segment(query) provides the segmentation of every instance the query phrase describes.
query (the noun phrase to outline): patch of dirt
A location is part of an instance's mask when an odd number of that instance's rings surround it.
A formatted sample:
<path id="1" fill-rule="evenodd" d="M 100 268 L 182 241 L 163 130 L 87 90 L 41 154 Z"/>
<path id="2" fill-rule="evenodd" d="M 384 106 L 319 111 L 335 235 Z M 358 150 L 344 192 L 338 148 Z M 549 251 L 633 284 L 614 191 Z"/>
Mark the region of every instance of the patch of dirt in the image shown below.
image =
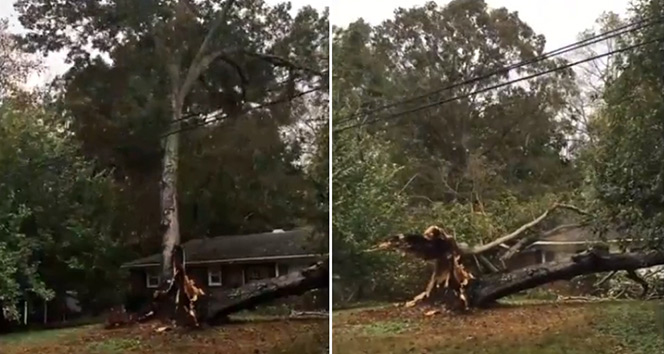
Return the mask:
<path id="1" fill-rule="evenodd" d="M 490 341 L 494 339 L 502 341 L 521 341 L 525 338 L 530 338 L 553 334 L 563 331 L 568 331 L 573 327 L 583 328 L 590 320 L 592 312 L 582 310 L 584 304 L 546 304 L 542 305 L 531 305 L 509 306 L 491 309 L 476 310 L 465 314 L 452 314 L 444 312 L 427 317 L 426 313 L 441 308 L 422 306 L 413 308 L 395 307 L 387 307 L 354 312 L 334 318 L 334 332 L 356 331 L 364 326 L 374 326 L 378 323 L 388 323 L 401 322 L 409 324 L 399 335 L 410 337 L 410 340 L 443 342 L 463 342 L 471 340 Z M 427 333 L 427 335 L 409 335 L 415 333 Z"/>
<path id="2" fill-rule="evenodd" d="M 161 333 L 155 333 L 156 324 L 143 324 L 117 329 L 105 329 L 101 326 L 95 326 L 83 331 L 77 336 L 59 340 L 55 342 L 46 342 L 35 345 L 25 342 L 11 346 L 3 347 L 0 343 L 0 351 L 4 354 L 26 354 L 30 353 L 51 354 L 78 353 L 157 353 L 161 354 L 210 353 L 314 353 L 318 354 L 325 348 L 328 340 L 328 319 L 285 320 L 281 319 L 229 323 L 221 326 L 195 330 L 178 329 Z"/>

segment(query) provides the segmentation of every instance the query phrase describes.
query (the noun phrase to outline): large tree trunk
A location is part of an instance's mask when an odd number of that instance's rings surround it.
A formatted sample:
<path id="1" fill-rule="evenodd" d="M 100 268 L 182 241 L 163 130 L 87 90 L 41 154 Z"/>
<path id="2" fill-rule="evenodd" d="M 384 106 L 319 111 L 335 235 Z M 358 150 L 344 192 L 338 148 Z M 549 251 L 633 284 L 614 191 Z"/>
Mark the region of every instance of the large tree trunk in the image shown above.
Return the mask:
<path id="1" fill-rule="evenodd" d="M 162 285 L 169 286 L 173 279 L 172 256 L 175 246 L 180 245 L 180 236 L 178 212 L 177 191 L 177 182 L 179 151 L 179 134 L 172 134 L 165 138 L 164 148 L 163 165 L 161 180 L 161 217 L 162 245 L 162 258 L 161 262 L 162 278 Z M 175 111 L 173 121 L 179 122 L 179 111 Z"/>
<path id="2" fill-rule="evenodd" d="M 211 324 L 219 323 L 224 321 L 228 315 L 243 310 L 250 310 L 261 304 L 268 303 L 274 300 L 285 297 L 301 295 L 311 290 L 328 288 L 329 270 L 329 262 L 325 260 L 305 269 L 296 272 L 292 272 L 283 276 L 268 279 L 248 284 L 236 289 L 234 289 L 224 296 L 215 297 L 211 295 L 207 300 L 207 311 L 202 315 L 207 322 Z"/>
<path id="3" fill-rule="evenodd" d="M 441 302 L 451 309 L 458 309 L 461 304 L 464 308 L 485 306 L 494 303 L 497 299 L 558 280 L 568 280 L 577 276 L 601 272 L 626 271 L 630 278 L 642 285 L 644 296 L 648 290 L 648 284 L 633 271 L 637 269 L 664 264 L 664 250 L 609 254 L 609 248 L 593 247 L 566 260 L 535 265 L 511 271 L 501 270 L 491 264 L 484 254 L 489 251 L 504 248 L 509 249 L 500 258 L 504 260 L 520 252 L 527 244 L 535 241 L 538 237 L 529 237 L 519 240 L 529 230 L 542 221 L 555 209 L 566 209 L 587 217 L 589 213 L 571 205 L 557 203 L 535 219 L 523 225 L 510 234 L 500 237 L 486 244 L 470 247 L 464 244 L 457 244 L 455 238 L 436 226 L 431 226 L 422 234 L 403 234 L 390 237 L 366 252 L 394 249 L 434 263 L 434 271 L 426 290 L 405 305 L 412 306 L 424 302 Z M 488 274 L 473 274 L 467 271 L 463 263 L 468 263 L 473 259 L 486 261 L 494 273 Z M 583 227 L 587 221 L 575 224 L 563 225 L 539 234 L 545 236 L 561 230 Z M 588 246 L 599 243 L 588 239 Z M 464 262 L 451 262 L 452 258 Z M 514 242 L 511 247 L 505 243 Z"/>
<path id="4" fill-rule="evenodd" d="M 535 265 L 508 272 L 486 275 L 472 281 L 468 289 L 469 303 L 476 308 L 492 304 L 500 298 L 555 281 L 560 280 L 569 280 L 577 276 L 595 273 L 624 270 L 629 271 L 664 264 L 664 252 L 655 251 L 614 254 L 602 254 L 592 250 L 573 256 L 568 260 Z"/>

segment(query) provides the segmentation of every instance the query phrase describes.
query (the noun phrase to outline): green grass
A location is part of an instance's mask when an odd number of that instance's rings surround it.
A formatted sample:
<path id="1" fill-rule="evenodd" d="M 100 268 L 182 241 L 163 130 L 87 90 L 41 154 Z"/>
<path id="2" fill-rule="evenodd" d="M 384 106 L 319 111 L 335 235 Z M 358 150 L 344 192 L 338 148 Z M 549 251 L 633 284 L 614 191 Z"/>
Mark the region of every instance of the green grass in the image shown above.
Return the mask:
<path id="1" fill-rule="evenodd" d="M 88 330 L 91 326 L 87 326 L 73 327 L 67 328 L 44 330 L 36 330 L 24 332 L 12 333 L 0 336 L 0 344 L 40 344 L 50 342 L 56 342 L 68 339 L 69 338 L 75 337 L 79 334 Z"/>
<path id="2" fill-rule="evenodd" d="M 108 354 L 120 354 L 129 351 L 133 350 L 140 349 L 141 345 L 141 341 L 137 339 L 117 338 L 110 338 L 105 340 L 91 343 L 87 345 L 87 352 L 91 353 Z"/>
<path id="3" fill-rule="evenodd" d="M 664 304 L 660 303 L 644 303 L 634 302 L 630 304 L 612 304 L 604 308 L 598 309 L 598 320 L 595 327 L 598 331 L 620 342 L 634 354 L 664 353 Z"/>
<path id="4" fill-rule="evenodd" d="M 322 353 L 328 341 L 327 321 L 323 319 L 307 320 L 295 320 L 273 316 L 260 315 L 250 316 L 246 314 L 240 317 L 245 321 L 193 331 L 182 329 L 157 334 L 151 325 L 139 325 L 109 330 L 99 325 L 91 325 L 74 328 L 33 331 L 0 336 L 0 353 L 5 354 L 45 353 L 53 354 L 86 353 L 102 354 L 141 353 L 178 354 L 191 353 L 216 353 L 241 352 L 245 349 L 249 352 L 280 354 L 315 354 Z"/>
<path id="5" fill-rule="evenodd" d="M 550 305 L 523 305 L 501 310 L 498 316 L 486 316 L 487 321 L 482 320 L 476 321 L 469 328 L 466 319 L 441 317 L 430 320 L 417 317 L 406 319 L 399 318 L 399 313 L 389 320 L 383 317 L 378 321 L 370 322 L 357 308 L 352 315 L 345 311 L 335 314 L 335 326 L 342 328 L 334 332 L 334 351 L 346 353 L 396 353 L 495 354 L 509 353 L 518 354 L 647 354 L 664 353 L 664 305 L 651 302 L 632 301 L 591 303 L 570 307 L 566 304 L 559 305 L 568 311 L 553 321 L 542 321 L 540 306 L 548 306 L 548 314 L 560 310 Z M 505 322 L 502 316 L 509 317 L 511 313 L 521 313 L 520 321 L 516 323 Z M 497 320 L 501 323 L 492 323 L 487 319 Z M 344 326 L 344 321 L 354 321 Z M 575 315 L 573 320 L 567 313 Z M 504 326 L 511 326 L 510 330 Z"/>

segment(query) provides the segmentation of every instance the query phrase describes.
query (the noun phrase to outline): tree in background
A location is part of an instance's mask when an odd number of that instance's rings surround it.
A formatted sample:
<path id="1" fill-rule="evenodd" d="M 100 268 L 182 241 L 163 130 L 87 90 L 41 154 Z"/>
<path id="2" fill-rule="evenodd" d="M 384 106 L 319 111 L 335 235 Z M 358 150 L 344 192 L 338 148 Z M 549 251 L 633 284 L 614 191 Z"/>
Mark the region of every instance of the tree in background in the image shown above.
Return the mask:
<path id="1" fill-rule="evenodd" d="M 0 258 L 2 262 L 0 273 L 0 291 L 4 318 L 14 319 L 17 315 L 16 306 L 18 301 L 33 298 L 48 300 L 67 291 L 76 291 L 83 306 L 103 306 L 118 300 L 114 296 L 118 293 L 107 284 L 120 284 L 119 264 L 127 260 L 112 232 L 115 205 L 114 188 L 108 176 L 95 170 L 94 165 L 83 158 L 77 144 L 55 118 L 55 114 L 36 104 L 27 106 L 24 101 L 6 100 L 0 107 L 0 193 L 5 196 L 0 204 Z"/>
<path id="2" fill-rule="evenodd" d="M 390 292 L 373 284 L 388 284 L 395 295 L 399 297 L 423 279 L 399 261 L 388 256 L 360 252 L 377 239 L 395 233 L 441 223 L 462 241 L 479 244 L 492 240 L 533 218 L 533 210 L 546 210 L 554 200 L 569 199 L 570 190 L 579 184 L 581 176 L 574 163 L 562 154 L 568 146 L 566 138 L 572 127 L 565 102 L 577 92 L 573 72 L 568 70 L 440 105 L 433 102 L 471 93 L 513 78 L 504 73 L 415 100 L 404 99 L 493 72 L 508 65 L 534 58 L 543 53 L 545 40 L 507 9 L 489 9 L 483 0 L 453 1 L 442 7 L 432 2 L 411 8 L 396 10 L 395 17 L 373 27 L 360 20 L 334 32 L 334 153 L 334 254 L 343 254 L 348 267 L 339 267 L 339 282 L 346 280 L 348 289 L 340 298 L 354 297 L 357 288 L 378 289 L 374 294 L 386 295 Z M 555 57 L 514 71 L 520 75 L 527 75 L 563 64 L 564 60 Z M 540 226 L 545 229 L 559 220 L 555 217 Z M 388 109 L 376 111 L 380 107 L 394 102 Z M 427 109 L 419 108 L 430 103 Z"/>
<path id="3" fill-rule="evenodd" d="M 311 8 L 302 8 L 294 18 L 289 13 L 290 5 L 286 3 L 271 7 L 258 0 L 217 2 L 213 1 L 127 2 L 63 2 L 53 6 L 50 2 L 27 0 L 16 3 L 22 23 L 30 32 L 25 38 L 29 49 L 49 51 L 67 49 L 74 66 L 65 77 L 63 106 L 71 115 L 72 126 L 88 155 L 99 159 L 103 167 L 114 167 L 117 182 L 122 184 L 129 202 L 137 208 L 128 211 L 123 231 L 128 242 L 138 240 L 140 248 L 153 248 L 156 223 L 161 220 L 166 255 L 173 244 L 179 243 L 178 207 L 182 216 L 186 238 L 211 233 L 248 232 L 301 224 L 305 210 L 310 207 L 311 183 L 303 183 L 305 171 L 293 163 L 299 158 L 297 145 L 286 143 L 280 132 L 283 128 L 310 119 L 304 95 L 324 91 L 327 45 L 327 13 L 321 14 Z M 59 30 L 82 21 L 86 23 L 78 34 Z M 111 61 L 95 55 L 94 50 L 103 52 Z M 182 173 L 176 169 L 180 163 L 187 167 Z M 161 198 L 155 190 L 161 181 Z"/>
<path id="4" fill-rule="evenodd" d="M 138 253 L 154 252 L 163 241 L 165 254 L 170 256 L 169 247 L 180 242 L 180 224 L 184 239 L 212 235 L 255 232 L 313 224 L 322 230 L 327 184 L 321 180 L 327 165 L 320 157 L 326 152 L 328 15 L 306 6 L 293 15 L 289 3 L 269 6 L 260 0 L 230 1 L 140 1 L 63 1 L 24 0 L 15 4 L 27 33 L 20 38 L 25 50 L 43 53 L 66 50 L 71 69 L 53 85 L 58 89 L 48 103 L 48 114 L 71 146 L 72 158 L 85 163 L 91 174 L 111 183 L 112 206 L 88 217 L 92 226 L 102 222 L 107 228 L 100 235 L 116 242 L 109 252 L 119 249 L 122 254 L 100 269 L 114 268 L 109 277 L 116 275 L 119 263 Z M 110 291 L 110 278 L 98 277 Z M 106 202 L 100 199 L 96 210 L 104 208 Z M 169 272 L 170 263 L 166 257 L 164 271 Z M 72 190 L 70 198 L 81 198 Z M 55 270 L 59 277 L 69 275 Z"/>
<path id="5" fill-rule="evenodd" d="M 593 196 L 606 213 L 608 220 L 620 226 L 626 233 L 650 240 L 661 246 L 661 237 L 659 233 L 664 221 L 662 194 L 664 190 L 662 163 L 664 138 L 663 106 L 662 90 L 664 83 L 662 75 L 664 54 L 662 42 L 660 41 L 616 56 L 611 68 L 617 74 L 609 78 L 604 88 L 602 98 L 604 102 L 591 123 L 596 143 L 588 150 L 588 178 Z M 661 17 L 664 13 L 664 3 L 658 0 L 643 0 L 636 3 L 630 21 Z M 661 39 L 663 26 L 659 23 L 625 36 L 625 43 L 632 44 Z"/>

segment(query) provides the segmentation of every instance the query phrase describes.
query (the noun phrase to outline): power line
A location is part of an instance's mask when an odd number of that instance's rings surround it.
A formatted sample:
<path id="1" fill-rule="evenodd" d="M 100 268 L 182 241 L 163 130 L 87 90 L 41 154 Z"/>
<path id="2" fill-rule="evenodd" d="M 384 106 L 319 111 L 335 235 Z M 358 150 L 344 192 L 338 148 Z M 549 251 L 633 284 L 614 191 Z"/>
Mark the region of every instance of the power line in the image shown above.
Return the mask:
<path id="1" fill-rule="evenodd" d="M 416 96 L 400 100 L 378 107 L 353 114 L 342 120 L 338 123 L 344 123 L 354 118 L 364 115 L 368 115 L 394 107 L 399 105 L 416 101 L 441 92 L 481 81 L 497 75 L 508 73 L 512 70 L 543 61 L 587 46 L 631 32 L 648 27 L 661 22 L 661 17 L 655 17 L 637 21 L 631 23 L 617 28 L 562 47 L 542 54 L 534 58 L 516 63 L 510 65 L 493 71 L 486 74 L 459 82 Z"/>
<path id="2" fill-rule="evenodd" d="M 562 70 L 567 69 L 580 64 L 594 60 L 611 55 L 620 53 L 643 46 L 664 40 L 663 38 L 656 39 L 629 46 L 591 57 L 585 59 L 570 63 L 551 69 L 499 84 L 488 87 L 466 94 L 455 96 L 451 98 L 437 101 L 419 106 L 415 108 L 402 111 L 374 119 L 340 128 L 334 130 L 334 132 L 340 132 L 346 130 L 397 118 L 403 115 L 416 112 L 446 103 L 466 98 L 513 84 Z"/>
<path id="3" fill-rule="evenodd" d="M 171 124 L 185 121 L 194 118 L 208 118 L 216 116 L 222 113 L 224 109 L 219 109 L 208 113 L 202 113 L 200 112 L 183 114 L 180 118 L 170 121 Z M 265 89 L 265 93 L 273 93 L 281 89 L 292 83 L 289 81 L 282 82 L 278 82 L 274 85 Z M 308 80 L 304 77 L 299 77 L 293 80 L 293 84 L 297 84 Z"/>
<path id="4" fill-rule="evenodd" d="M 160 138 L 165 138 L 171 135 L 180 133 L 200 128 L 223 120 L 229 116 L 224 114 L 223 110 L 218 110 L 204 116 L 204 121 L 178 129 L 163 134 Z M 324 87 L 318 86 L 311 89 L 284 98 L 271 101 L 246 109 L 235 115 L 237 117 L 242 116 L 255 111 L 279 104 L 289 102 L 296 98 L 298 98 L 320 90 Z"/>

